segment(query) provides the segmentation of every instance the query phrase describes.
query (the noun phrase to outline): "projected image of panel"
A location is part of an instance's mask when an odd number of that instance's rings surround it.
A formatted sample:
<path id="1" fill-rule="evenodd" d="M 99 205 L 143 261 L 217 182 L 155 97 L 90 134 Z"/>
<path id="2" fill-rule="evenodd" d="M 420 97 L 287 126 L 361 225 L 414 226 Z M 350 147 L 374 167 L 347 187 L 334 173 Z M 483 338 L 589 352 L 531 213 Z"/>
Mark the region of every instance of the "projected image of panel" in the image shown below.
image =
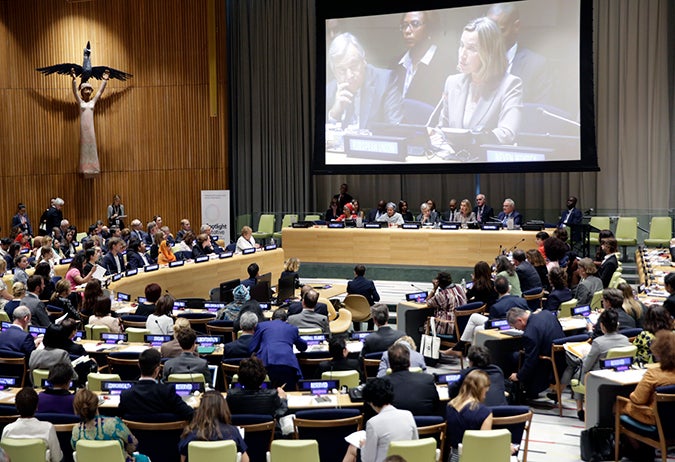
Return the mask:
<path id="1" fill-rule="evenodd" d="M 361 167 L 362 172 L 438 171 L 439 165 L 448 171 L 502 171 L 501 165 L 529 164 L 531 170 L 553 169 L 549 162 L 564 162 L 578 170 L 597 169 L 594 137 L 590 134 L 588 155 L 582 155 L 582 122 L 593 128 L 592 110 L 589 121 L 581 109 L 581 0 L 529 0 L 527 1 L 446 8 L 447 2 L 423 2 L 427 10 L 390 13 L 404 7 L 398 1 L 386 7 L 381 1 L 358 6 L 352 2 L 319 6 L 319 22 L 325 28 L 325 79 L 318 84 L 325 85 L 325 107 L 317 112 L 318 123 L 326 129 L 316 149 L 314 170 L 332 172 Z M 318 75 L 324 75 L 321 64 Z"/>

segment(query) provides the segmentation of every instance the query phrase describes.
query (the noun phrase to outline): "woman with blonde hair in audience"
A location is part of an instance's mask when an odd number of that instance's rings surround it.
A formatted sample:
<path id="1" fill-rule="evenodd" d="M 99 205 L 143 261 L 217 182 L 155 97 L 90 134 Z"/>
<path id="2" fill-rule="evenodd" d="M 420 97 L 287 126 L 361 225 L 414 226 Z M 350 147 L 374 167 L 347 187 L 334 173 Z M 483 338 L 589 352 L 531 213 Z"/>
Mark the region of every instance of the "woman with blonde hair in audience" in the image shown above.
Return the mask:
<path id="1" fill-rule="evenodd" d="M 4 276 L 6 272 L 6 268 L 7 266 L 6 261 L 2 258 L 0 258 L 0 311 L 4 307 L 6 303 L 12 300 L 12 296 L 7 289 L 7 286 L 4 280 Z"/>
<path id="2" fill-rule="evenodd" d="M 69 297 L 71 294 L 71 290 L 70 283 L 62 278 L 55 284 L 55 288 L 50 299 L 49 304 L 63 309 L 64 314 L 68 313 L 68 317 L 77 321 L 81 320 L 79 313 L 75 310 Z"/>
<path id="3" fill-rule="evenodd" d="M 248 462 L 247 446 L 242 437 L 238 428 L 231 424 L 231 414 L 227 403 L 219 391 L 206 391 L 201 399 L 201 403 L 194 414 L 192 420 L 184 430 L 178 445 L 178 449 L 181 456 L 181 462 L 188 462 L 188 446 L 191 441 L 216 441 L 231 440 L 235 442 L 237 450 L 241 455 L 241 462 Z"/>
<path id="4" fill-rule="evenodd" d="M 179 343 L 178 344 L 177 335 L 180 330 L 189 329 L 191 328 L 190 321 L 186 318 L 182 317 L 178 317 L 175 321 L 173 327 L 173 339 L 167 342 L 162 343 L 160 350 L 162 358 L 171 358 L 179 356 L 182 354 L 183 350 Z"/>
<path id="5" fill-rule="evenodd" d="M 287 277 L 293 277 L 295 286 L 295 288 L 299 288 L 302 284 L 300 283 L 299 276 L 298 272 L 300 267 L 300 260 L 295 257 L 291 257 L 287 259 L 284 265 L 284 269 L 280 275 L 280 279 Z"/>
<path id="6" fill-rule="evenodd" d="M 628 283 L 622 282 L 616 287 L 622 292 L 624 299 L 622 306 L 625 312 L 631 316 L 635 321 L 636 327 L 642 327 L 642 323 L 645 315 L 645 308 L 641 302 L 636 299 L 633 289 Z"/>
<path id="7" fill-rule="evenodd" d="M 76 394 L 73 403 L 74 413 L 80 417 L 80 423 L 72 428 L 71 445 L 74 451 L 78 440 L 109 440 L 118 441 L 122 447 L 125 454 L 125 462 L 149 462 L 149 457 L 135 452 L 138 446 L 138 441 L 119 417 L 101 416 L 98 411 L 99 396 L 87 389 L 81 389 Z"/>
<path id="8" fill-rule="evenodd" d="M 249 226 L 243 226 L 241 230 L 241 235 L 236 243 L 236 253 L 242 253 L 246 249 L 255 248 L 259 247 L 252 235 L 253 231 Z"/>
<path id="9" fill-rule="evenodd" d="M 13 298 L 5 304 L 4 309 L 8 315 L 10 319 L 14 319 L 12 317 L 14 309 L 21 305 L 21 299 L 25 296 L 27 288 L 25 284 L 20 282 L 15 282 L 12 286 L 12 290 Z"/>

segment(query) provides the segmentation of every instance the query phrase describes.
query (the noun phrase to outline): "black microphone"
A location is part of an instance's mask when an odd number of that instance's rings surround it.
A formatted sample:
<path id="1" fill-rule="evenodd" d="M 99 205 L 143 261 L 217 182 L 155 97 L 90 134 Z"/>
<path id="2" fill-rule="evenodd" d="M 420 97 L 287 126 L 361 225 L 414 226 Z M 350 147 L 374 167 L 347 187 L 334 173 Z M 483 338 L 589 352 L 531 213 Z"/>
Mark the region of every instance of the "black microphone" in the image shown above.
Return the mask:
<path id="1" fill-rule="evenodd" d="M 411 283 L 410 285 L 417 290 L 421 292 L 427 292 L 427 291 L 416 286 L 415 284 Z"/>
<path id="2" fill-rule="evenodd" d="M 161 335 L 170 335 L 166 332 L 164 332 L 162 327 L 157 318 L 156 317 L 155 321 L 161 333 Z"/>
<path id="3" fill-rule="evenodd" d="M 501 220 L 497 217 L 489 216 L 490 220 L 492 220 L 492 221 L 501 223 Z"/>
<path id="4" fill-rule="evenodd" d="M 590 208 L 584 212 L 584 215 L 592 215 L 594 213 L 594 209 L 592 208 Z"/>
<path id="5" fill-rule="evenodd" d="M 517 249 L 518 245 L 525 241 L 525 238 L 524 238 L 519 241 L 507 251 L 507 253 L 511 252 L 516 249 Z"/>

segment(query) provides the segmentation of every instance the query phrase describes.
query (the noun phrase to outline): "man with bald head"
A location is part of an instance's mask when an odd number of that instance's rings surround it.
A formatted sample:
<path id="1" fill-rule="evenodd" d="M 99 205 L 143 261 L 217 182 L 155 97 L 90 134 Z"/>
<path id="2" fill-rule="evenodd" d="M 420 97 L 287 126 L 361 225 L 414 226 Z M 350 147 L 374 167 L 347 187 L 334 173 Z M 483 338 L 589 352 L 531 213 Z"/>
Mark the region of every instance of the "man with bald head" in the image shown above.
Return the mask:
<path id="1" fill-rule="evenodd" d="M 293 315 L 288 317 L 288 323 L 299 328 L 320 328 L 323 334 L 330 334 L 330 329 L 327 316 L 315 312 L 314 309 L 316 306 L 318 301 L 319 295 L 317 291 L 312 289 L 305 293 L 302 300 L 303 309 L 301 313 Z"/>

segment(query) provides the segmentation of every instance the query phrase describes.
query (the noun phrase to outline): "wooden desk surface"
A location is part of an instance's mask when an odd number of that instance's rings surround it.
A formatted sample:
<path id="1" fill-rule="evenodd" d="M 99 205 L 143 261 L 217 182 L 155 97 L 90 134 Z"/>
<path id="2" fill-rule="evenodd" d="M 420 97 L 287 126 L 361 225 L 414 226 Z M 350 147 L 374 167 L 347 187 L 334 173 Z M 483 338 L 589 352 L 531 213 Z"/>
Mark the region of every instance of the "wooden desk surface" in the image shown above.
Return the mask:
<path id="1" fill-rule="evenodd" d="M 284 249 L 277 249 L 270 251 L 262 251 L 247 255 L 238 255 L 225 259 L 216 259 L 201 263 L 187 263 L 182 266 L 173 268 L 161 267 L 156 271 L 145 273 L 123 278 L 110 284 L 109 289 L 115 292 L 122 292 L 130 295 L 132 300 L 144 295 L 145 286 L 150 283 L 156 283 L 160 285 L 163 291 L 168 291 L 173 297 L 178 298 L 196 297 L 208 299 L 210 289 L 217 287 L 223 282 L 238 278 L 242 280 L 248 278 L 247 267 L 254 262 L 260 266 L 260 275 L 271 271 L 274 286 L 283 270 L 284 258 Z"/>
<path id="2" fill-rule="evenodd" d="M 535 240 L 536 232 L 515 230 L 511 231 L 453 230 L 429 229 L 410 230 L 395 228 L 371 229 L 357 228 L 331 229 L 323 227 L 305 229 L 293 228 L 283 228 L 283 244 L 286 255 L 296 257 L 305 262 L 332 263 L 345 263 L 352 264 L 356 261 L 366 264 L 395 264 L 415 266 L 440 266 L 473 267 L 478 260 L 492 262 L 499 251 L 500 247 L 508 249 L 516 245 L 522 249 L 537 248 Z M 335 250 L 339 242 L 340 252 Z"/>

